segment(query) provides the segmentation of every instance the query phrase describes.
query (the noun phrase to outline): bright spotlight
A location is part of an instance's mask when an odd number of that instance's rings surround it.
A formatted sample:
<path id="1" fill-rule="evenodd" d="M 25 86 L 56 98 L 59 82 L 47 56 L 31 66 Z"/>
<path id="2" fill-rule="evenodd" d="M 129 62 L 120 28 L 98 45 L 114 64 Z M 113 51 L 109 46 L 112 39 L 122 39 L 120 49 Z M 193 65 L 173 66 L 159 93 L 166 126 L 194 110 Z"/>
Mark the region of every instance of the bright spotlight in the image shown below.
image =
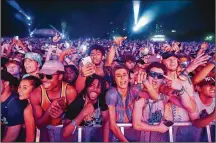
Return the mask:
<path id="1" fill-rule="evenodd" d="M 27 18 L 28 20 L 32 20 L 31 19 L 28 15 Z"/>
<path id="2" fill-rule="evenodd" d="M 134 15 L 134 24 L 136 25 L 138 21 L 139 10 L 140 6 L 140 1 L 133 1 L 133 5 Z"/>
<path id="3" fill-rule="evenodd" d="M 29 26 L 31 26 L 31 23 L 28 23 Z"/>
<path id="4" fill-rule="evenodd" d="M 171 32 L 175 33 L 177 31 L 175 30 L 171 30 Z"/>
<path id="5" fill-rule="evenodd" d="M 141 17 L 141 18 L 135 26 L 134 25 L 133 31 L 137 32 L 135 31 L 137 31 L 144 26 L 149 22 L 149 19 L 146 17 L 145 16 Z"/>

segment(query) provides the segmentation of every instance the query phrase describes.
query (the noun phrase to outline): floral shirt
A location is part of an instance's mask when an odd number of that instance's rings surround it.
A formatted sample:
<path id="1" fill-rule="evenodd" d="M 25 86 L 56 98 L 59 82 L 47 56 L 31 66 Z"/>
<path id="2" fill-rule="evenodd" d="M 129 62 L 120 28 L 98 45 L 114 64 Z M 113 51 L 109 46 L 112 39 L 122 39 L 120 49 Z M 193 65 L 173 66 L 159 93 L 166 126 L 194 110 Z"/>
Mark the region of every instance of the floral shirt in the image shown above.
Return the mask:
<path id="1" fill-rule="evenodd" d="M 118 91 L 117 88 L 111 88 L 107 91 L 106 96 L 106 104 L 108 105 L 115 106 L 116 118 L 116 122 L 119 123 L 124 123 L 124 114 L 126 111 L 126 114 L 129 120 L 129 122 L 132 122 L 132 115 L 134 103 L 139 97 L 139 90 L 137 88 L 133 87 L 132 87 L 128 89 L 130 90 L 129 91 L 126 97 L 125 103 L 124 105 L 124 100 L 123 102 L 122 97 Z"/>

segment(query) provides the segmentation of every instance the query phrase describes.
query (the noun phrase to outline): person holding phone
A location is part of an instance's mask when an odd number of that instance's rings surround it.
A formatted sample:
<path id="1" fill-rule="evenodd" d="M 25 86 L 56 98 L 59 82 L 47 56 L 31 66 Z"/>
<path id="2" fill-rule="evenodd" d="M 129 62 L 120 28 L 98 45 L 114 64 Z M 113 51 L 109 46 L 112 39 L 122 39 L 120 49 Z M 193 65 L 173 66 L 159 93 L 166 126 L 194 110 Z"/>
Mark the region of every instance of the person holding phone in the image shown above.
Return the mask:
<path id="1" fill-rule="evenodd" d="M 76 91 L 73 86 L 72 86 L 65 82 L 63 82 L 63 75 L 65 71 L 63 64 L 61 62 L 53 60 L 51 60 L 46 62 L 45 63 L 42 67 L 42 68 L 39 72 L 38 76 L 39 76 L 42 82 L 42 85 L 38 87 L 34 90 L 31 92 L 30 99 L 33 111 L 33 113 L 36 125 L 42 132 L 46 132 L 44 134 L 46 139 L 47 137 L 47 133 L 45 129 L 48 125 L 55 126 L 62 124 L 63 114 L 68 104 L 69 105 L 75 99 L 77 95 Z M 43 136 L 42 139 L 43 141 Z"/>
<path id="2" fill-rule="evenodd" d="M 111 75 L 111 66 L 115 56 L 117 49 L 127 37 L 116 37 L 113 42 L 113 44 L 111 48 L 110 48 L 106 58 L 104 62 L 103 60 L 105 56 L 105 48 L 99 45 L 93 45 L 89 48 L 87 53 L 88 53 L 89 58 L 86 59 L 89 59 L 90 57 L 91 61 L 91 63 L 90 60 L 88 60 L 85 65 L 81 64 L 79 69 L 80 73 L 76 81 L 75 86 L 78 93 L 81 92 L 84 87 L 86 77 L 90 76 L 95 73 L 96 74 L 105 78 L 107 84 L 107 88 L 113 85 L 113 81 Z"/>

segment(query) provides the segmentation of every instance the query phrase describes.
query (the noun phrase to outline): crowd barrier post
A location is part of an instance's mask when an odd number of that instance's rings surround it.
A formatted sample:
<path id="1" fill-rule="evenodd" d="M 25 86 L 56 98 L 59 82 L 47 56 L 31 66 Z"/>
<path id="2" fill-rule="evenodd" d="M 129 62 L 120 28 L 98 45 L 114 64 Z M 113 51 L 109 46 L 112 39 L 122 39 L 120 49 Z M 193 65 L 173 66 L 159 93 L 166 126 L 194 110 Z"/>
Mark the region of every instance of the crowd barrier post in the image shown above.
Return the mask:
<path id="1" fill-rule="evenodd" d="M 210 142 L 212 142 L 211 137 L 210 126 L 208 124 L 206 127 L 208 139 L 208 142 L 212 143 Z"/>
<path id="2" fill-rule="evenodd" d="M 170 142 L 174 142 L 173 137 L 173 127 L 171 127 L 173 126 L 169 127 L 169 138 Z"/>
<path id="3" fill-rule="evenodd" d="M 170 142 L 174 142 L 173 129 L 174 126 L 191 126 L 193 124 L 190 122 L 177 122 L 173 124 L 173 126 L 169 127 L 169 138 Z M 212 122 L 208 125 L 205 127 L 207 131 L 208 142 L 212 143 L 210 142 L 212 142 L 211 138 L 210 125 L 215 125 L 215 121 Z M 123 135 L 124 135 L 124 128 L 127 127 L 132 127 L 132 124 L 131 123 L 127 123 L 119 124 L 118 122 L 117 126 L 121 128 L 120 129 Z M 78 142 L 82 142 L 82 127 L 78 127 Z M 37 127 L 36 140 L 36 142 L 40 142 L 40 131 Z M 60 126 L 57 127 L 64 127 L 60 125 Z M 157 124 L 159 123 L 155 123 L 155 125 Z"/>
<path id="4" fill-rule="evenodd" d="M 78 130 L 78 142 L 82 142 L 82 127 L 79 127 Z"/>

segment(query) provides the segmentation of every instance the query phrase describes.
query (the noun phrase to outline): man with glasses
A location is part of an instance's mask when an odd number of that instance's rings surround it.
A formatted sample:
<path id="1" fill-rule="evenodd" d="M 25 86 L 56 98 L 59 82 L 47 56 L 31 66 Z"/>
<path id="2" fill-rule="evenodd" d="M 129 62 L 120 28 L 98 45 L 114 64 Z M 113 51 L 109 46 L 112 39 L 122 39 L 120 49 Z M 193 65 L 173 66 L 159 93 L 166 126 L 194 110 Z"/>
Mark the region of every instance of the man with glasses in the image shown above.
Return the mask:
<path id="1" fill-rule="evenodd" d="M 42 85 L 34 90 L 31 94 L 30 96 L 30 100 L 33 108 L 33 113 L 37 127 L 41 129 L 50 125 L 56 126 L 62 124 L 62 117 L 67 105 L 68 105 L 75 99 L 77 95 L 76 91 L 74 87 L 65 82 L 63 82 L 63 75 L 65 71 L 62 63 L 58 61 L 54 60 L 50 60 L 45 63 L 42 67 L 42 68 L 39 72 L 39 76 L 42 81 Z"/>
<path id="2" fill-rule="evenodd" d="M 145 72 L 140 84 L 144 84 L 145 82 L 149 82 L 153 87 L 156 92 L 158 93 L 160 98 L 156 100 L 154 99 L 141 98 L 137 101 L 135 103 L 133 113 L 133 127 L 138 130 L 142 130 L 141 135 L 140 141 L 149 142 L 155 142 L 168 141 L 168 136 L 167 132 L 168 128 L 168 125 L 166 120 L 170 120 L 171 124 L 172 118 L 171 111 L 169 107 L 168 99 L 165 95 L 161 94 L 160 95 L 159 89 L 160 87 L 163 83 L 164 78 L 164 74 L 166 74 L 166 69 L 165 65 L 160 63 L 155 62 L 151 64 L 146 68 L 147 75 Z M 152 125 L 155 123 L 160 123 L 157 125 Z M 148 91 L 146 91 L 147 93 L 148 95 Z"/>

